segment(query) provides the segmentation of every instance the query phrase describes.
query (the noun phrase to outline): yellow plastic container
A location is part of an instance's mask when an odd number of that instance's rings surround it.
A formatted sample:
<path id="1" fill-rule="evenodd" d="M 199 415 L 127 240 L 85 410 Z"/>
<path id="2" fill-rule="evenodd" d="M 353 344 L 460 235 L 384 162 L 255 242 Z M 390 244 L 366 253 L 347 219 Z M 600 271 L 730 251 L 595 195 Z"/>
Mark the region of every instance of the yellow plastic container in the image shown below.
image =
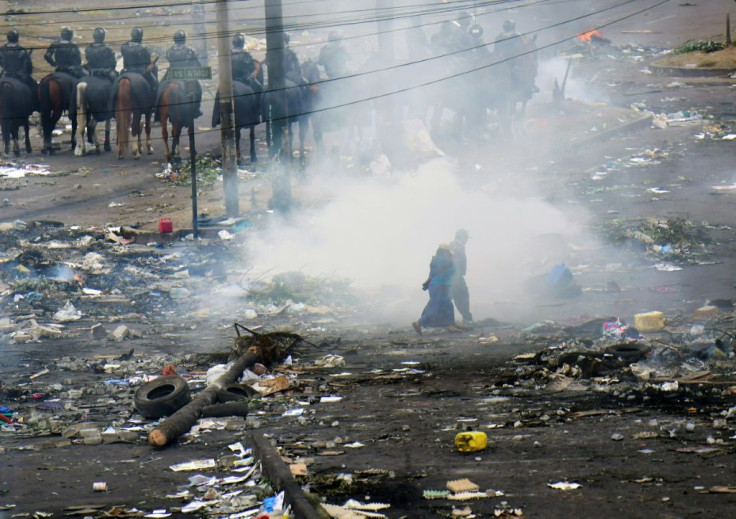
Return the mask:
<path id="1" fill-rule="evenodd" d="M 637 330 L 641 332 L 654 332 L 662 330 L 664 327 L 664 316 L 662 312 L 658 312 L 651 312 L 635 314 L 634 319 L 634 325 Z"/>
<path id="2" fill-rule="evenodd" d="M 455 438 L 455 445 L 458 451 L 463 452 L 474 452 L 482 450 L 487 447 L 487 437 L 486 433 L 477 431 L 469 431 L 467 432 L 462 432 L 457 434 Z"/>

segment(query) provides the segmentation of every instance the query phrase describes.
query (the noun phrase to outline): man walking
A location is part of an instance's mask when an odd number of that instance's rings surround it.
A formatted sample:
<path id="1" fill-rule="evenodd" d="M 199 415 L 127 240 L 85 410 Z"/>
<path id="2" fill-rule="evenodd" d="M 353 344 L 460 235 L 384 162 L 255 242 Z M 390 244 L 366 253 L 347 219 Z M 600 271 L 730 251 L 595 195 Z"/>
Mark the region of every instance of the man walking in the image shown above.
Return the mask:
<path id="1" fill-rule="evenodd" d="M 467 261 L 465 247 L 469 237 L 468 231 L 464 229 L 458 229 L 455 234 L 455 238 L 450 245 L 456 269 L 451 282 L 450 295 L 456 308 L 461 315 L 464 324 L 471 324 L 473 321 L 472 315 L 469 309 L 469 293 L 465 278 L 467 267 Z"/>

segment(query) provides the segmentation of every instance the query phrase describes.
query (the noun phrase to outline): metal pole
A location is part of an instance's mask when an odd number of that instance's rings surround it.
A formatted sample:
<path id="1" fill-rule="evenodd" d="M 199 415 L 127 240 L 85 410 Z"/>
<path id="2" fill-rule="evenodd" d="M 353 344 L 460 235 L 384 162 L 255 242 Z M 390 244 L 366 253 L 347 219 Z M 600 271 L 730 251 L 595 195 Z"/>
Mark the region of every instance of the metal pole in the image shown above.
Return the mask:
<path id="1" fill-rule="evenodd" d="M 216 0 L 216 15 L 218 31 L 218 58 L 220 106 L 214 108 L 220 110 L 221 120 L 221 135 L 222 157 L 223 184 L 225 199 L 225 209 L 227 217 L 237 217 L 239 213 L 238 182 L 235 149 L 233 105 L 233 92 L 231 62 L 231 52 L 228 39 L 229 29 L 227 0 Z"/>
<path id="2" fill-rule="evenodd" d="M 278 168 L 274 173 L 272 184 L 272 198 L 270 204 L 273 209 L 288 213 L 291 206 L 291 179 L 288 161 L 291 158 L 284 153 L 285 138 L 284 134 L 288 131 L 288 109 L 285 88 L 284 45 L 282 5 L 281 0 L 266 0 L 265 4 L 267 44 L 268 86 L 271 113 L 273 117 L 272 124 L 273 138 L 272 155 L 277 154 L 281 159 L 275 162 L 273 167 Z"/>
<path id="3" fill-rule="evenodd" d="M 189 135 L 190 157 L 191 180 L 192 188 L 192 222 L 193 234 L 195 241 L 198 237 L 198 218 L 197 193 L 196 154 L 194 128 L 194 93 L 190 91 L 189 96 L 190 113 L 191 117 L 189 122 L 190 124 L 188 130 Z"/>
<path id="4" fill-rule="evenodd" d="M 193 32 L 195 36 L 194 40 L 196 44 L 200 63 L 203 67 L 208 65 L 208 57 L 206 33 L 206 18 L 203 0 L 192 0 L 192 16 Z"/>

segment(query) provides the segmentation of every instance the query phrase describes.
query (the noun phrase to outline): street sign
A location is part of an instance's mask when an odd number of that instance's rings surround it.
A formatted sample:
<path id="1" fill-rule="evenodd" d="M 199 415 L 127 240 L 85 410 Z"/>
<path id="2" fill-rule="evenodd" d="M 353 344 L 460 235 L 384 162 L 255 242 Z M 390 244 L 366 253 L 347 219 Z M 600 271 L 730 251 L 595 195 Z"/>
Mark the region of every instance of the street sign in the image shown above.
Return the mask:
<path id="1" fill-rule="evenodd" d="M 169 77 L 173 80 L 197 80 L 210 79 L 212 78 L 211 71 L 211 67 L 208 66 L 204 67 L 170 68 L 169 70 Z"/>

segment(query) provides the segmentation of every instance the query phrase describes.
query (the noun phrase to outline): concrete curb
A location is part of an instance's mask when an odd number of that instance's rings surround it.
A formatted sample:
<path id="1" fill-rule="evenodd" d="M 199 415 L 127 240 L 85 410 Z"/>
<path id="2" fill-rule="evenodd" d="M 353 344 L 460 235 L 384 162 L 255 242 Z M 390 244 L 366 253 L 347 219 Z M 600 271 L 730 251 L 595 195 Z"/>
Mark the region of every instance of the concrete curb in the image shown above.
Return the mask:
<path id="1" fill-rule="evenodd" d="M 651 71 L 660 76 L 689 77 L 725 77 L 734 72 L 734 69 L 720 69 L 698 68 L 674 67 L 655 65 L 650 65 L 649 67 Z"/>

